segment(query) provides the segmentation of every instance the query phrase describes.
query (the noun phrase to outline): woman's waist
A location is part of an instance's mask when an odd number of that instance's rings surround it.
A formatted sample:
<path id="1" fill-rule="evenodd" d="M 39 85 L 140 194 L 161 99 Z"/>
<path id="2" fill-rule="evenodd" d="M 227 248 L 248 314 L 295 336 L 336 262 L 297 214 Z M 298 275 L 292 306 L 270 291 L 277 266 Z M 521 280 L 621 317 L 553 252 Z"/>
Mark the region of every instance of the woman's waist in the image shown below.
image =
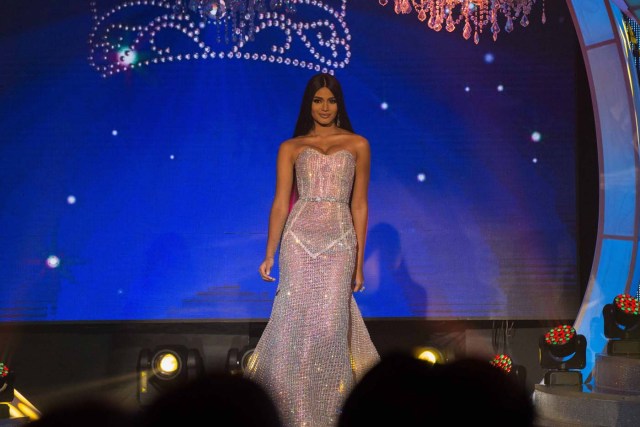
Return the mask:
<path id="1" fill-rule="evenodd" d="M 310 202 L 327 202 L 332 203 L 349 204 L 349 198 L 345 196 L 320 195 L 319 195 L 303 195 L 298 198 L 299 201 Z"/>
<path id="2" fill-rule="evenodd" d="M 315 234 L 325 232 L 336 233 L 340 234 L 345 231 L 353 229 L 353 222 L 350 210 L 348 204 L 331 202 L 325 204 L 312 202 L 308 203 L 303 202 L 299 202 L 293 207 L 286 224 L 286 228 Z"/>

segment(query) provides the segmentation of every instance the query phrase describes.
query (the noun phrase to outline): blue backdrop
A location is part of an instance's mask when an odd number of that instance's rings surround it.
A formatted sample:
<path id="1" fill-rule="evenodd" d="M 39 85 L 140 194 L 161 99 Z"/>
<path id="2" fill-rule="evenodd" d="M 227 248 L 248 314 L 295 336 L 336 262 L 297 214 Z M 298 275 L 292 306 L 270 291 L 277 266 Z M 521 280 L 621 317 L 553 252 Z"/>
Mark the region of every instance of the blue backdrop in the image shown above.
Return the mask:
<path id="1" fill-rule="evenodd" d="M 547 2 L 547 24 L 540 24 L 540 9 L 534 9 L 529 27 L 501 33 L 496 43 L 485 33 L 478 45 L 463 38 L 460 26 L 454 33 L 432 31 L 413 15 L 398 15 L 374 1 L 300 3 L 295 13 L 280 11 L 259 20 L 265 27 L 241 46 L 225 39 L 225 28 L 176 15 L 164 2 L 60 2 L 11 0 L 3 3 L 0 45 L 0 132 L 0 278 L 4 292 L 0 304 L 1 322 L 221 319 L 267 319 L 277 284 L 262 282 L 256 270 L 264 255 L 268 217 L 275 184 L 275 158 L 279 143 L 291 136 L 306 80 L 325 67 L 341 80 L 354 129 L 369 140 L 372 151 L 369 230 L 365 269 L 367 291 L 356 296 L 365 317 L 448 319 L 573 319 L 580 304 L 576 240 L 576 90 L 575 76 L 579 47 L 565 2 Z M 326 43 L 332 32 L 339 41 L 333 48 Z"/>

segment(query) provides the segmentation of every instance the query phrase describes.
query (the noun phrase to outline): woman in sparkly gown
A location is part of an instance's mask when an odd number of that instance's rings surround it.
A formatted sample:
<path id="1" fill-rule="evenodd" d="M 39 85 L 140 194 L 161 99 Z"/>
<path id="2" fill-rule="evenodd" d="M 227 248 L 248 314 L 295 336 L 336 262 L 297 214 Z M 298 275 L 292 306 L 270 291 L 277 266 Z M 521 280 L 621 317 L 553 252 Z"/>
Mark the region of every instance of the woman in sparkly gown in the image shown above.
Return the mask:
<path id="1" fill-rule="evenodd" d="M 255 349 L 246 374 L 266 388 L 278 406 L 284 427 L 328 427 L 336 425 L 343 402 L 355 384 L 379 359 L 352 293 L 364 290 L 363 264 L 368 211 L 367 199 L 370 165 L 369 141 L 353 132 L 346 110 L 340 85 L 334 75 L 318 74 L 310 79 L 305 90 L 293 138 L 283 142 L 278 151 L 275 195 L 270 213 L 266 255 L 259 268 L 260 276 L 267 281 L 276 281 L 270 274 L 278 246 L 280 277 L 270 319 Z M 297 199 L 290 211 L 292 190 Z"/>

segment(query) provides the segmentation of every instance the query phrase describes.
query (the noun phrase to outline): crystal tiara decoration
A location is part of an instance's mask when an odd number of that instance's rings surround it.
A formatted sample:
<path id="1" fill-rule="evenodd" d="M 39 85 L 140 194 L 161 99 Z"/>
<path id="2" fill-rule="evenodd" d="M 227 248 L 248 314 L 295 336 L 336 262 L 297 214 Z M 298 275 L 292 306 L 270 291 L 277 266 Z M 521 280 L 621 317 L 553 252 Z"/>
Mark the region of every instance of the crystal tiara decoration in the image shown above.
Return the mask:
<path id="1" fill-rule="evenodd" d="M 343 68 L 349 63 L 351 34 L 345 20 L 347 0 L 270 0 L 268 6 L 265 0 L 136 0 L 130 0 L 100 11 L 96 2 L 91 2 L 92 27 L 88 42 L 90 47 L 89 63 L 105 78 L 118 73 L 153 64 L 181 61 L 235 59 L 260 61 L 294 66 L 333 74 L 336 69 Z"/>

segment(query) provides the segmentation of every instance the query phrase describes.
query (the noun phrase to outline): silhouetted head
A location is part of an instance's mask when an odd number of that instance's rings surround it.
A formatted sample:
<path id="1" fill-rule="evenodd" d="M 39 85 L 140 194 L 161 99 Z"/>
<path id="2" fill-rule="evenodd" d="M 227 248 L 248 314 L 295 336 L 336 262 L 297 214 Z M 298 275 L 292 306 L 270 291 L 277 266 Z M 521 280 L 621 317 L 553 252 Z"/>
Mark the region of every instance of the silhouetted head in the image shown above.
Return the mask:
<path id="1" fill-rule="evenodd" d="M 74 400 L 59 404 L 42 413 L 41 417 L 37 420 L 26 423 L 30 427 L 84 427 L 88 426 L 97 427 L 132 427 L 136 426 L 134 414 L 128 410 L 112 401 L 95 397 L 87 397 L 86 399 Z"/>
<path id="2" fill-rule="evenodd" d="M 403 426 L 428 424 L 420 421 L 428 418 L 428 407 L 424 402 L 428 402 L 433 392 L 430 382 L 434 365 L 404 353 L 395 353 L 383 356 L 378 364 L 371 368 L 354 388 L 348 397 L 343 407 L 338 426 L 343 427 L 382 425 L 392 425 Z"/>
<path id="3" fill-rule="evenodd" d="M 338 427 L 361 427 L 373 425 L 477 425 L 484 424 L 506 426 L 533 426 L 535 416 L 533 404 L 526 391 L 503 371 L 484 360 L 465 358 L 452 362 L 434 365 L 415 358 L 411 354 L 398 353 L 383 356 L 379 364 L 372 368 L 354 388 L 344 404 Z"/>
<path id="4" fill-rule="evenodd" d="M 240 375 L 233 375 L 223 372 L 207 374 L 181 386 L 167 390 L 141 412 L 139 427 L 147 427 L 207 425 L 207 420 L 213 425 L 243 427 L 280 427 L 280 422 L 276 407 L 264 389 L 257 383 Z"/>

